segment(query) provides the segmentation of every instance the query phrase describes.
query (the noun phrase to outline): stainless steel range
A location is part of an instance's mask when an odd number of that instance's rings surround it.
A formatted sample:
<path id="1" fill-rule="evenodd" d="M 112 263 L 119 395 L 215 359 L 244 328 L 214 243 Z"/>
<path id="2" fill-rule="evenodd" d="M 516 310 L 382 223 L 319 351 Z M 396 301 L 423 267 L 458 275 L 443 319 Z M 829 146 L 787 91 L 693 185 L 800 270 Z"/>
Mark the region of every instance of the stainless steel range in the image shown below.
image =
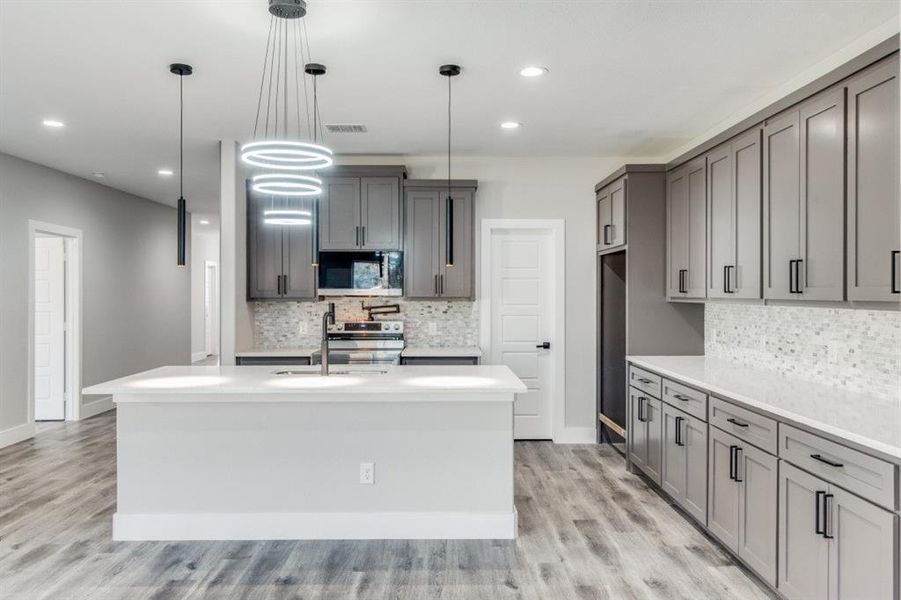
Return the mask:
<path id="1" fill-rule="evenodd" d="M 404 329 L 402 321 L 350 321 L 330 323 L 327 329 L 328 349 L 329 364 L 400 364 L 400 359 L 404 346 Z M 312 364 L 321 364 L 321 351 L 317 351 L 311 356 Z"/>

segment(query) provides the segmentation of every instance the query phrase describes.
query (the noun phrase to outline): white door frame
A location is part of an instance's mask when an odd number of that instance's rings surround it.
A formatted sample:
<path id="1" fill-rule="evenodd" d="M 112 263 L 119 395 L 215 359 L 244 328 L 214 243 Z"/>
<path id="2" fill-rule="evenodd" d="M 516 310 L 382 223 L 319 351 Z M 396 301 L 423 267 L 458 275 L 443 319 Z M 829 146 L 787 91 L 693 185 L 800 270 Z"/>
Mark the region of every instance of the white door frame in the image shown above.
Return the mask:
<path id="1" fill-rule="evenodd" d="M 219 269 L 217 261 L 206 260 L 204 263 L 204 352 L 206 356 L 215 355 L 219 355 L 219 329 L 220 325 L 219 312 Z M 212 297 L 208 298 L 207 295 L 210 291 L 210 279 L 212 279 Z M 211 306 L 209 320 L 207 317 L 206 310 L 208 305 Z M 214 275 L 210 278 L 210 271 L 212 267 Z M 207 345 L 207 339 L 210 343 L 208 349 Z"/>
<path id="2" fill-rule="evenodd" d="M 28 257 L 27 366 L 28 424 L 33 428 L 35 403 L 34 392 L 34 362 L 35 260 L 35 239 L 40 235 L 50 235 L 60 237 L 64 239 L 66 260 L 65 271 L 65 318 L 66 322 L 65 359 L 65 392 L 66 396 L 65 421 L 79 420 L 81 416 L 82 342 L 83 317 L 82 308 L 83 291 L 82 286 L 82 259 L 83 234 L 81 230 L 33 220 L 28 220 Z"/>
<path id="3" fill-rule="evenodd" d="M 565 438 L 565 266 L 565 221 L 561 219 L 482 219 L 481 224 L 480 249 L 480 287 L 477 295 L 480 312 L 480 344 L 483 356 L 491 356 L 491 299 L 490 295 L 492 275 L 492 236 L 497 231 L 522 230 L 536 230 L 550 233 L 554 258 L 554 333 L 552 358 L 553 382 L 552 396 L 550 404 L 552 433 L 554 442 L 561 441 Z"/>

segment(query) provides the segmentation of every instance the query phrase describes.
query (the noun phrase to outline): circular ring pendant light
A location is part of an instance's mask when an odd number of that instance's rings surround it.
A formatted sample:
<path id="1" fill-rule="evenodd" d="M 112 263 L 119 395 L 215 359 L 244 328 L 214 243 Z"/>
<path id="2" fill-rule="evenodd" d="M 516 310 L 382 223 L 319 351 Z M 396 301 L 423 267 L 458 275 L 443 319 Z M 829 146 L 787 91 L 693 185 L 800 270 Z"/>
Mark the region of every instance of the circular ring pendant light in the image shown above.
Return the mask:
<path id="1" fill-rule="evenodd" d="M 316 82 L 317 76 L 325 73 L 325 67 L 310 72 L 307 61 L 310 57 L 308 35 L 302 18 L 306 13 L 306 0 L 269 0 L 270 23 L 254 128 L 254 141 L 243 145 L 241 149 L 241 159 L 246 164 L 259 169 L 261 173 L 253 177 L 253 189 L 258 192 L 280 196 L 319 196 L 322 191 L 322 181 L 315 177 L 295 174 L 300 172 L 321 170 L 334 164 L 333 151 L 319 143 L 320 131 Z M 312 112 L 308 98 L 307 80 L 302 71 L 313 76 L 313 101 Z"/>

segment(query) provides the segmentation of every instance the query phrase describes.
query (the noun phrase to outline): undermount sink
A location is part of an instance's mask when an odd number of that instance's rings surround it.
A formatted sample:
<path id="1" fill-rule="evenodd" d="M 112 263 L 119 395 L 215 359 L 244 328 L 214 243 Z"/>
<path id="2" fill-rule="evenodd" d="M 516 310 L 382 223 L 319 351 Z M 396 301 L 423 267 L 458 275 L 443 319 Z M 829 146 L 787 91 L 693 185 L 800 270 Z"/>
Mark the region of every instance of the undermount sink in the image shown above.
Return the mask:
<path id="1" fill-rule="evenodd" d="M 337 368 L 329 370 L 329 375 L 381 375 L 389 373 L 387 369 L 354 368 Z M 302 370 L 280 370 L 272 372 L 273 375 L 282 376 L 322 376 L 318 370 L 314 371 Z"/>

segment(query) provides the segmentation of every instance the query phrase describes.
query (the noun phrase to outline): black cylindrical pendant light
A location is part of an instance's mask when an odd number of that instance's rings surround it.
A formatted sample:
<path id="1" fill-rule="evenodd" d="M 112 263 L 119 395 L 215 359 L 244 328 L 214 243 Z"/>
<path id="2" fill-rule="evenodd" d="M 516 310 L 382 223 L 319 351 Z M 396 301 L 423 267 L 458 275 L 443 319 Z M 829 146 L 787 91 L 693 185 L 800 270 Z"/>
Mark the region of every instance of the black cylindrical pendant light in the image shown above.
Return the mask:
<path id="1" fill-rule="evenodd" d="M 461 70 L 460 66 L 453 64 L 447 64 L 439 67 L 439 74 L 448 78 L 448 131 L 447 142 L 448 146 L 447 195 L 445 205 L 445 266 L 451 268 L 454 264 L 453 223 L 454 207 L 454 202 L 451 191 L 451 78 L 460 74 Z"/>
<path id="2" fill-rule="evenodd" d="M 193 71 L 191 65 L 180 63 L 172 63 L 169 68 L 171 73 L 178 75 L 180 88 L 179 101 L 180 108 L 179 119 L 179 171 L 180 193 L 177 205 L 177 266 L 186 266 L 186 229 L 187 223 L 186 202 L 183 192 L 183 181 L 184 177 L 183 158 L 183 80 L 184 76 L 191 75 Z"/>

